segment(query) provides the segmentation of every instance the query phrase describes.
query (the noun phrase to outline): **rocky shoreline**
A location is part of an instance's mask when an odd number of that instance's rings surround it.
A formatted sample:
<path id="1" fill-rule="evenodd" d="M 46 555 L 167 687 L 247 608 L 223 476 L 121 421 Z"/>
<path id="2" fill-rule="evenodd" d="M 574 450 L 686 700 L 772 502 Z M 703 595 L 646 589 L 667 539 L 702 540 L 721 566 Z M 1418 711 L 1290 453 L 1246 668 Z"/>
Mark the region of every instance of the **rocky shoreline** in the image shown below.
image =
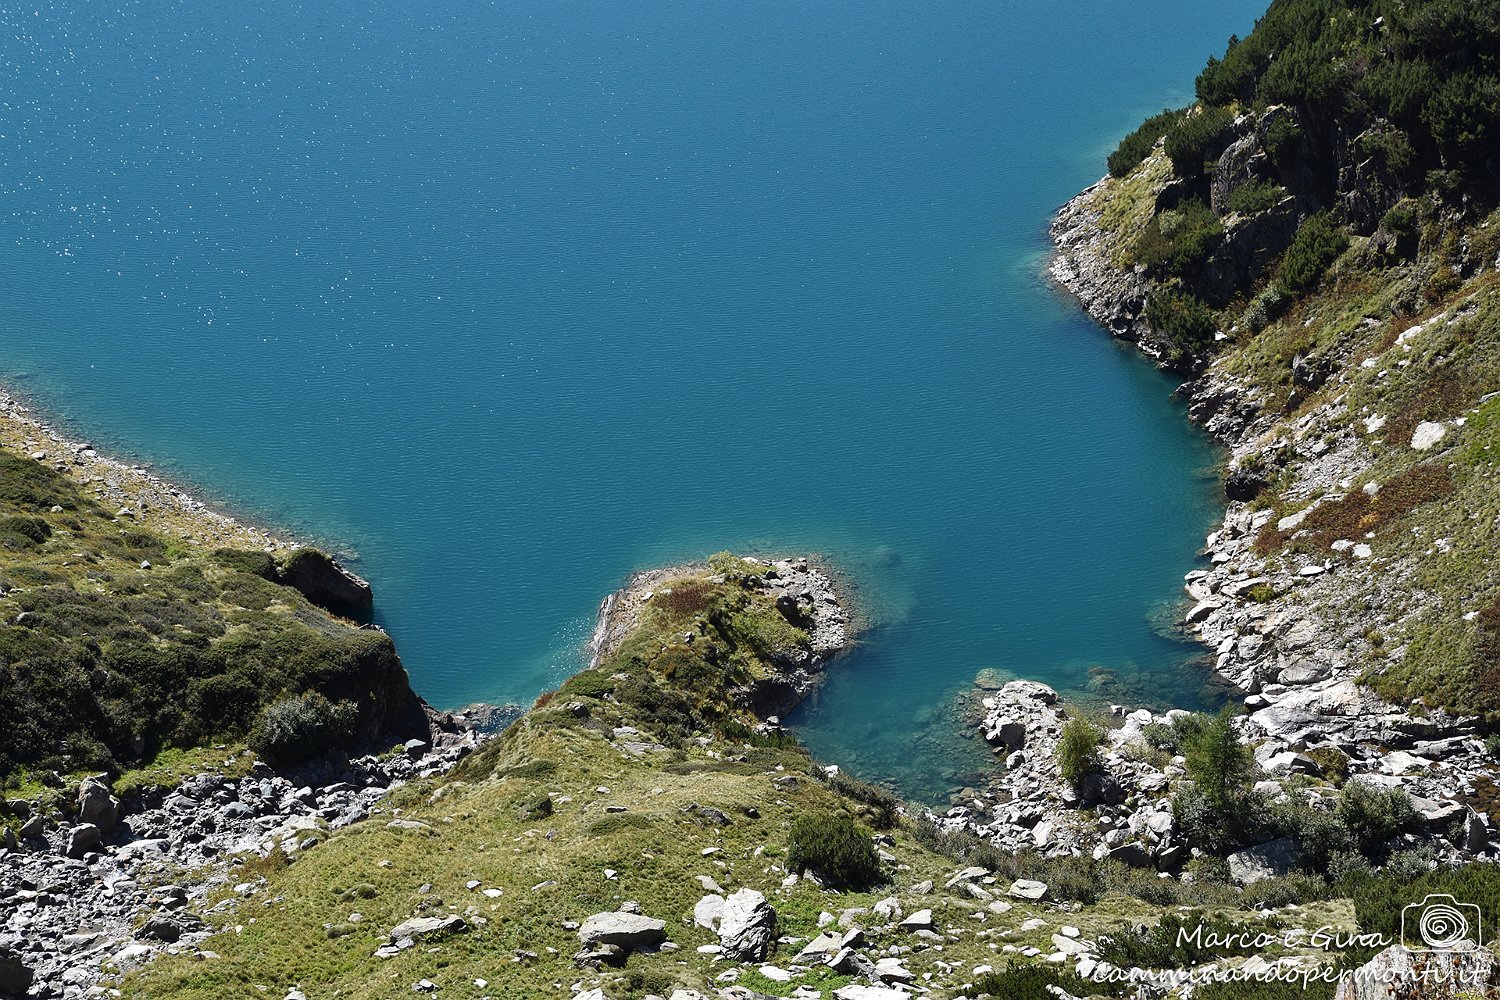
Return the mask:
<path id="1" fill-rule="evenodd" d="M 1239 690 L 1246 711 L 1235 721 L 1242 742 L 1250 745 L 1264 778 L 1255 789 L 1274 800 L 1298 793 L 1317 806 L 1319 791 L 1290 789 L 1306 776 L 1406 790 L 1427 829 L 1421 839 L 1446 860 L 1456 861 L 1500 853 L 1494 820 L 1479 807 L 1497 769 L 1476 720 L 1423 706 L 1393 706 L 1360 683 L 1365 626 L 1339 612 L 1374 602 L 1412 570 L 1371 558 L 1371 548 L 1358 539 L 1335 542 L 1330 557 L 1318 560 L 1289 551 L 1267 553 L 1255 544 L 1276 514 L 1254 507 L 1254 470 L 1268 448 L 1289 448 L 1297 457 L 1295 491 L 1313 500 L 1340 495 L 1373 461 L 1369 442 L 1335 428 L 1347 424 L 1347 413 L 1313 410 L 1298 418 L 1290 437 L 1262 407 L 1254 389 L 1215 363 L 1179 389 L 1192 419 L 1231 450 L 1223 522 L 1206 537 L 1201 566 L 1186 571 L 1181 632 L 1207 649 L 1219 674 Z M 1079 796 L 1063 782 L 1054 755 L 1068 711 L 1050 687 L 1014 680 L 984 697 L 978 729 L 1004 763 L 993 783 L 939 818 L 944 827 L 969 829 L 1007 849 L 1112 857 L 1135 866 L 1176 872 L 1189 857 L 1172 815 L 1169 788 L 1185 773 L 1180 756 L 1160 765 L 1140 752 L 1145 726 L 1167 726 L 1178 713 L 1111 706 L 1118 722 L 1106 732 L 1101 776 Z M 1143 272 L 1116 267 L 1117 240 L 1099 224 L 1111 181 L 1107 177 L 1064 205 L 1051 226 L 1057 250 L 1048 272 L 1103 327 L 1159 361 L 1165 351 L 1142 317 L 1149 286 Z M 1252 849 L 1230 859 L 1238 881 L 1248 882 L 1274 872 Z M 1273 527 L 1293 539 L 1302 517 L 1290 516 Z"/>
<path id="2" fill-rule="evenodd" d="M 97 501 L 148 528 L 180 537 L 191 543 L 206 546 L 246 547 L 284 553 L 301 544 L 224 513 L 140 465 L 125 462 L 101 453 L 87 439 L 72 439 L 35 415 L 31 409 L 11 393 L 0 388 L 0 446 L 28 456 L 75 480 Z"/>
<path id="3" fill-rule="evenodd" d="M 382 800 L 409 779 L 443 774 L 484 741 L 478 732 L 452 724 L 435 732 L 433 742 L 411 739 L 394 756 L 327 759 L 279 774 L 257 761 L 226 759 L 223 772 L 205 771 L 172 788 L 145 788 L 123 803 L 102 778 L 88 778 L 63 799 L 63 815 L 46 814 L 23 800 L 11 801 L 11 810 L 28 816 L 17 837 L 0 847 L 0 997 L 65 998 L 101 995 L 102 984 L 163 954 L 193 953 L 210 932 L 198 913 L 251 911 L 263 898 L 266 881 L 258 870 L 293 860 L 317 846 L 333 831 L 360 821 L 402 823 Z"/>

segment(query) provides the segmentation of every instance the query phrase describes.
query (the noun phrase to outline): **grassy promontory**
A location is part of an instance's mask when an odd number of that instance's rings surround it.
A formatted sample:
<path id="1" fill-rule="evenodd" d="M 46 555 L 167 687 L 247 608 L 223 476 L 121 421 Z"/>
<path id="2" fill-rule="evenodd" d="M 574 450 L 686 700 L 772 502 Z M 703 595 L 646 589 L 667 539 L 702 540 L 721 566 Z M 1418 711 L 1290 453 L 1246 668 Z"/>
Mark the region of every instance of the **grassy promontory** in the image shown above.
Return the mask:
<path id="1" fill-rule="evenodd" d="M 424 715 L 389 638 L 326 609 L 355 613 L 368 599 L 368 588 L 316 550 L 291 546 L 206 508 L 143 470 L 119 464 L 32 421 L 8 396 L 0 410 L 0 733 L 0 773 L 13 797 L 72 774 L 121 772 L 180 769 L 210 746 L 252 742 L 263 755 L 294 759 L 335 748 L 426 732 Z"/>

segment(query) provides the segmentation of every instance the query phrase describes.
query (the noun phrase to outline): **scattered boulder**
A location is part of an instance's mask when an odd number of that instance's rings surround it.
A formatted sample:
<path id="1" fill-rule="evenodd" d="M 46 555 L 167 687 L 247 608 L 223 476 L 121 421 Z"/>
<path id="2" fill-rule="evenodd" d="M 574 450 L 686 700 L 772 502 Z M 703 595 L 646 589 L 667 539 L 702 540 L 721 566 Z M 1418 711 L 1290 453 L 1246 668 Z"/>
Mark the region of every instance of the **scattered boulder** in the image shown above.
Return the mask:
<path id="1" fill-rule="evenodd" d="M 102 837 L 100 828 L 91 823 L 82 823 L 69 830 L 65 852 L 67 858 L 80 859 L 89 853 L 99 850 L 102 845 Z"/>
<path id="2" fill-rule="evenodd" d="M 1292 838 L 1284 837 L 1231 854 L 1227 858 L 1231 875 L 1237 884 L 1246 885 L 1274 876 L 1285 875 L 1295 862 L 1299 853 L 1296 842 Z"/>
<path id="3" fill-rule="evenodd" d="M 1011 886 L 1008 892 L 1012 897 L 1030 901 L 1039 901 L 1045 899 L 1049 890 L 1047 884 L 1039 881 L 1026 879 L 1017 879 Z"/>
<path id="4" fill-rule="evenodd" d="M 665 937 L 665 922 L 638 914 L 615 911 L 595 914 L 587 918 L 577 932 L 584 949 L 593 949 L 601 945 L 612 945 L 627 951 L 653 947 L 661 943 Z"/>
<path id="5" fill-rule="evenodd" d="M 183 927 L 172 918 L 159 914 L 151 917 L 140 929 L 138 937 L 157 940 L 168 943 L 174 943 L 182 937 Z"/>
<path id="6" fill-rule="evenodd" d="M 24 997 L 33 985 L 34 973 L 22 960 L 20 955 L 7 947 L 0 945 L 0 997 Z"/>
<path id="7" fill-rule="evenodd" d="M 78 801 L 79 811 L 79 818 L 82 822 L 93 824 L 103 832 L 108 832 L 116 826 L 119 818 L 120 802 L 112 793 L 109 786 L 98 777 L 88 777 L 80 784 Z"/>
<path id="8" fill-rule="evenodd" d="M 393 928 L 389 937 L 393 943 L 445 936 L 467 930 L 467 922 L 460 916 L 455 915 L 444 918 L 434 917 L 418 917 L 407 920 Z"/>
<path id="9" fill-rule="evenodd" d="M 911 931 L 926 930 L 930 931 L 934 929 L 934 918 L 932 909 L 921 909 L 908 916 L 899 922 L 898 926 L 904 930 Z"/>
<path id="10" fill-rule="evenodd" d="M 741 961 L 758 961 L 765 958 L 775 937 L 776 917 L 775 911 L 761 892 L 746 888 L 731 894 L 724 902 L 724 908 L 719 927 L 720 944 L 729 958 Z"/>
<path id="11" fill-rule="evenodd" d="M 716 894 L 712 894 L 703 896 L 694 907 L 693 916 L 695 924 L 706 929 L 716 931 L 724 915 L 725 901 L 723 896 Z"/>

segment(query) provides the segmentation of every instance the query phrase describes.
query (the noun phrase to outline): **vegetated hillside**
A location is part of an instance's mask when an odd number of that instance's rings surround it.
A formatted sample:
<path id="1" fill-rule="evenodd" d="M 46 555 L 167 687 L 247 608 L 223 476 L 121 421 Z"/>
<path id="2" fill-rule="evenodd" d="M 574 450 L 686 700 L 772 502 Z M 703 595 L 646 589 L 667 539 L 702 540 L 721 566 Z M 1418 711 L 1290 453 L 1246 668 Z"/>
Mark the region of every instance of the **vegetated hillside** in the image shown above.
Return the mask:
<path id="1" fill-rule="evenodd" d="M 0 774 L 15 786 L 50 772 L 120 771 L 148 763 L 163 750 L 194 748 L 213 741 L 252 742 L 267 758 L 290 760 L 336 746 L 425 731 L 424 715 L 388 636 L 341 619 L 311 603 L 291 582 L 319 599 L 359 603 L 360 594 L 322 553 L 303 549 L 277 559 L 265 551 L 200 547 L 141 525 L 135 511 L 106 508 L 45 462 L 0 449 Z"/>
<path id="2" fill-rule="evenodd" d="M 1193 880 L 1169 878 L 1115 859 L 1000 851 L 971 834 L 911 817 L 890 793 L 817 765 L 787 732 L 754 716 L 755 685 L 778 676 L 806 650 L 811 607 L 773 602 L 765 565 L 719 561 L 717 572 L 660 580 L 634 626 L 597 667 L 574 676 L 456 771 L 397 788 L 371 816 L 299 850 L 244 855 L 236 888 L 203 902 L 203 917 L 219 934 L 160 958 L 120 983 L 125 996 L 157 1000 L 268 996 L 395 997 L 418 993 L 513 1000 L 561 996 L 656 997 L 886 997 L 858 990 L 917 983 L 932 996 L 1051 1000 L 1050 985 L 1080 997 L 1121 995 L 1125 988 L 1097 976 L 1110 966 L 1175 972 L 1207 962 L 1242 963 L 1252 955 L 1338 969 L 1367 959 L 1372 947 L 1341 953 L 1292 934 L 1282 944 L 1224 949 L 1213 937 L 1295 928 L 1398 933 L 1400 907 L 1427 892 L 1454 891 L 1483 904 L 1500 898 L 1500 870 L 1486 864 L 1432 872 L 1433 853 L 1409 832 L 1416 817 L 1402 795 L 1359 787 L 1340 797 L 1337 812 L 1311 810 L 1301 799 L 1265 809 L 1312 824 L 1324 852 L 1305 854 L 1290 873 L 1236 888 L 1225 860 L 1208 854 L 1190 863 Z M 1238 801 L 1250 756 L 1223 721 L 1187 716 L 1159 736 L 1184 742 L 1190 776 Z M 1249 984 L 1203 988 L 1210 1000 L 1290 996 L 1286 986 Z M 1386 863 L 1378 878 L 1358 854 L 1365 843 Z M 1218 749 L 1203 753 L 1194 738 L 1229 733 Z M 1327 855 L 1339 841 L 1353 846 L 1330 867 Z M 1331 998 L 1332 985 L 1314 981 L 1307 995 Z"/>
<path id="3" fill-rule="evenodd" d="M 1192 413 L 1234 450 L 1227 477 L 1231 508 L 1215 559 L 1243 572 L 1247 595 L 1203 594 L 1201 634 L 1219 649 L 1221 669 L 1253 691 L 1279 677 L 1288 649 L 1275 632 L 1299 617 L 1317 625 L 1311 651 L 1335 673 L 1353 672 L 1395 702 L 1485 715 L 1500 710 L 1500 571 L 1494 558 L 1500 490 L 1495 474 L 1500 378 L 1500 230 L 1495 169 L 1500 130 L 1500 4 L 1470 0 L 1357 4 L 1334 0 L 1277 0 L 1247 39 L 1236 39 L 1199 76 L 1197 106 L 1156 116 L 1124 140 L 1110 160 L 1111 176 L 1069 206 L 1057 224 L 1062 253 L 1056 270 L 1104 324 L 1195 379 L 1187 389 Z M 1245 657 L 1232 638 L 1254 631 L 1270 640 Z M 1258 577 L 1256 616 L 1243 607 Z M 1247 531 L 1254 543 L 1241 552 L 1235 539 Z"/>

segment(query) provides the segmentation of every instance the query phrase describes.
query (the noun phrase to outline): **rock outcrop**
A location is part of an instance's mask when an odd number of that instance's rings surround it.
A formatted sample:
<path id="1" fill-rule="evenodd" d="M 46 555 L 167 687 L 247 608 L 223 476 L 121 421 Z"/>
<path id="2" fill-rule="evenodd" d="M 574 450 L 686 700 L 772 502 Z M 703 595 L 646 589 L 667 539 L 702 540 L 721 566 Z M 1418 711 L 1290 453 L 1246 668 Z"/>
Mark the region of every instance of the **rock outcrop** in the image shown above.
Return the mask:
<path id="1" fill-rule="evenodd" d="M 373 609 L 373 592 L 369 583 L 348 570 L 327 554 L 313 548 L 300 548 L 285 558 L 278 567 L 280 582 L 295 589 L 310 601 L 332 612 L 366 621 Z"/>

